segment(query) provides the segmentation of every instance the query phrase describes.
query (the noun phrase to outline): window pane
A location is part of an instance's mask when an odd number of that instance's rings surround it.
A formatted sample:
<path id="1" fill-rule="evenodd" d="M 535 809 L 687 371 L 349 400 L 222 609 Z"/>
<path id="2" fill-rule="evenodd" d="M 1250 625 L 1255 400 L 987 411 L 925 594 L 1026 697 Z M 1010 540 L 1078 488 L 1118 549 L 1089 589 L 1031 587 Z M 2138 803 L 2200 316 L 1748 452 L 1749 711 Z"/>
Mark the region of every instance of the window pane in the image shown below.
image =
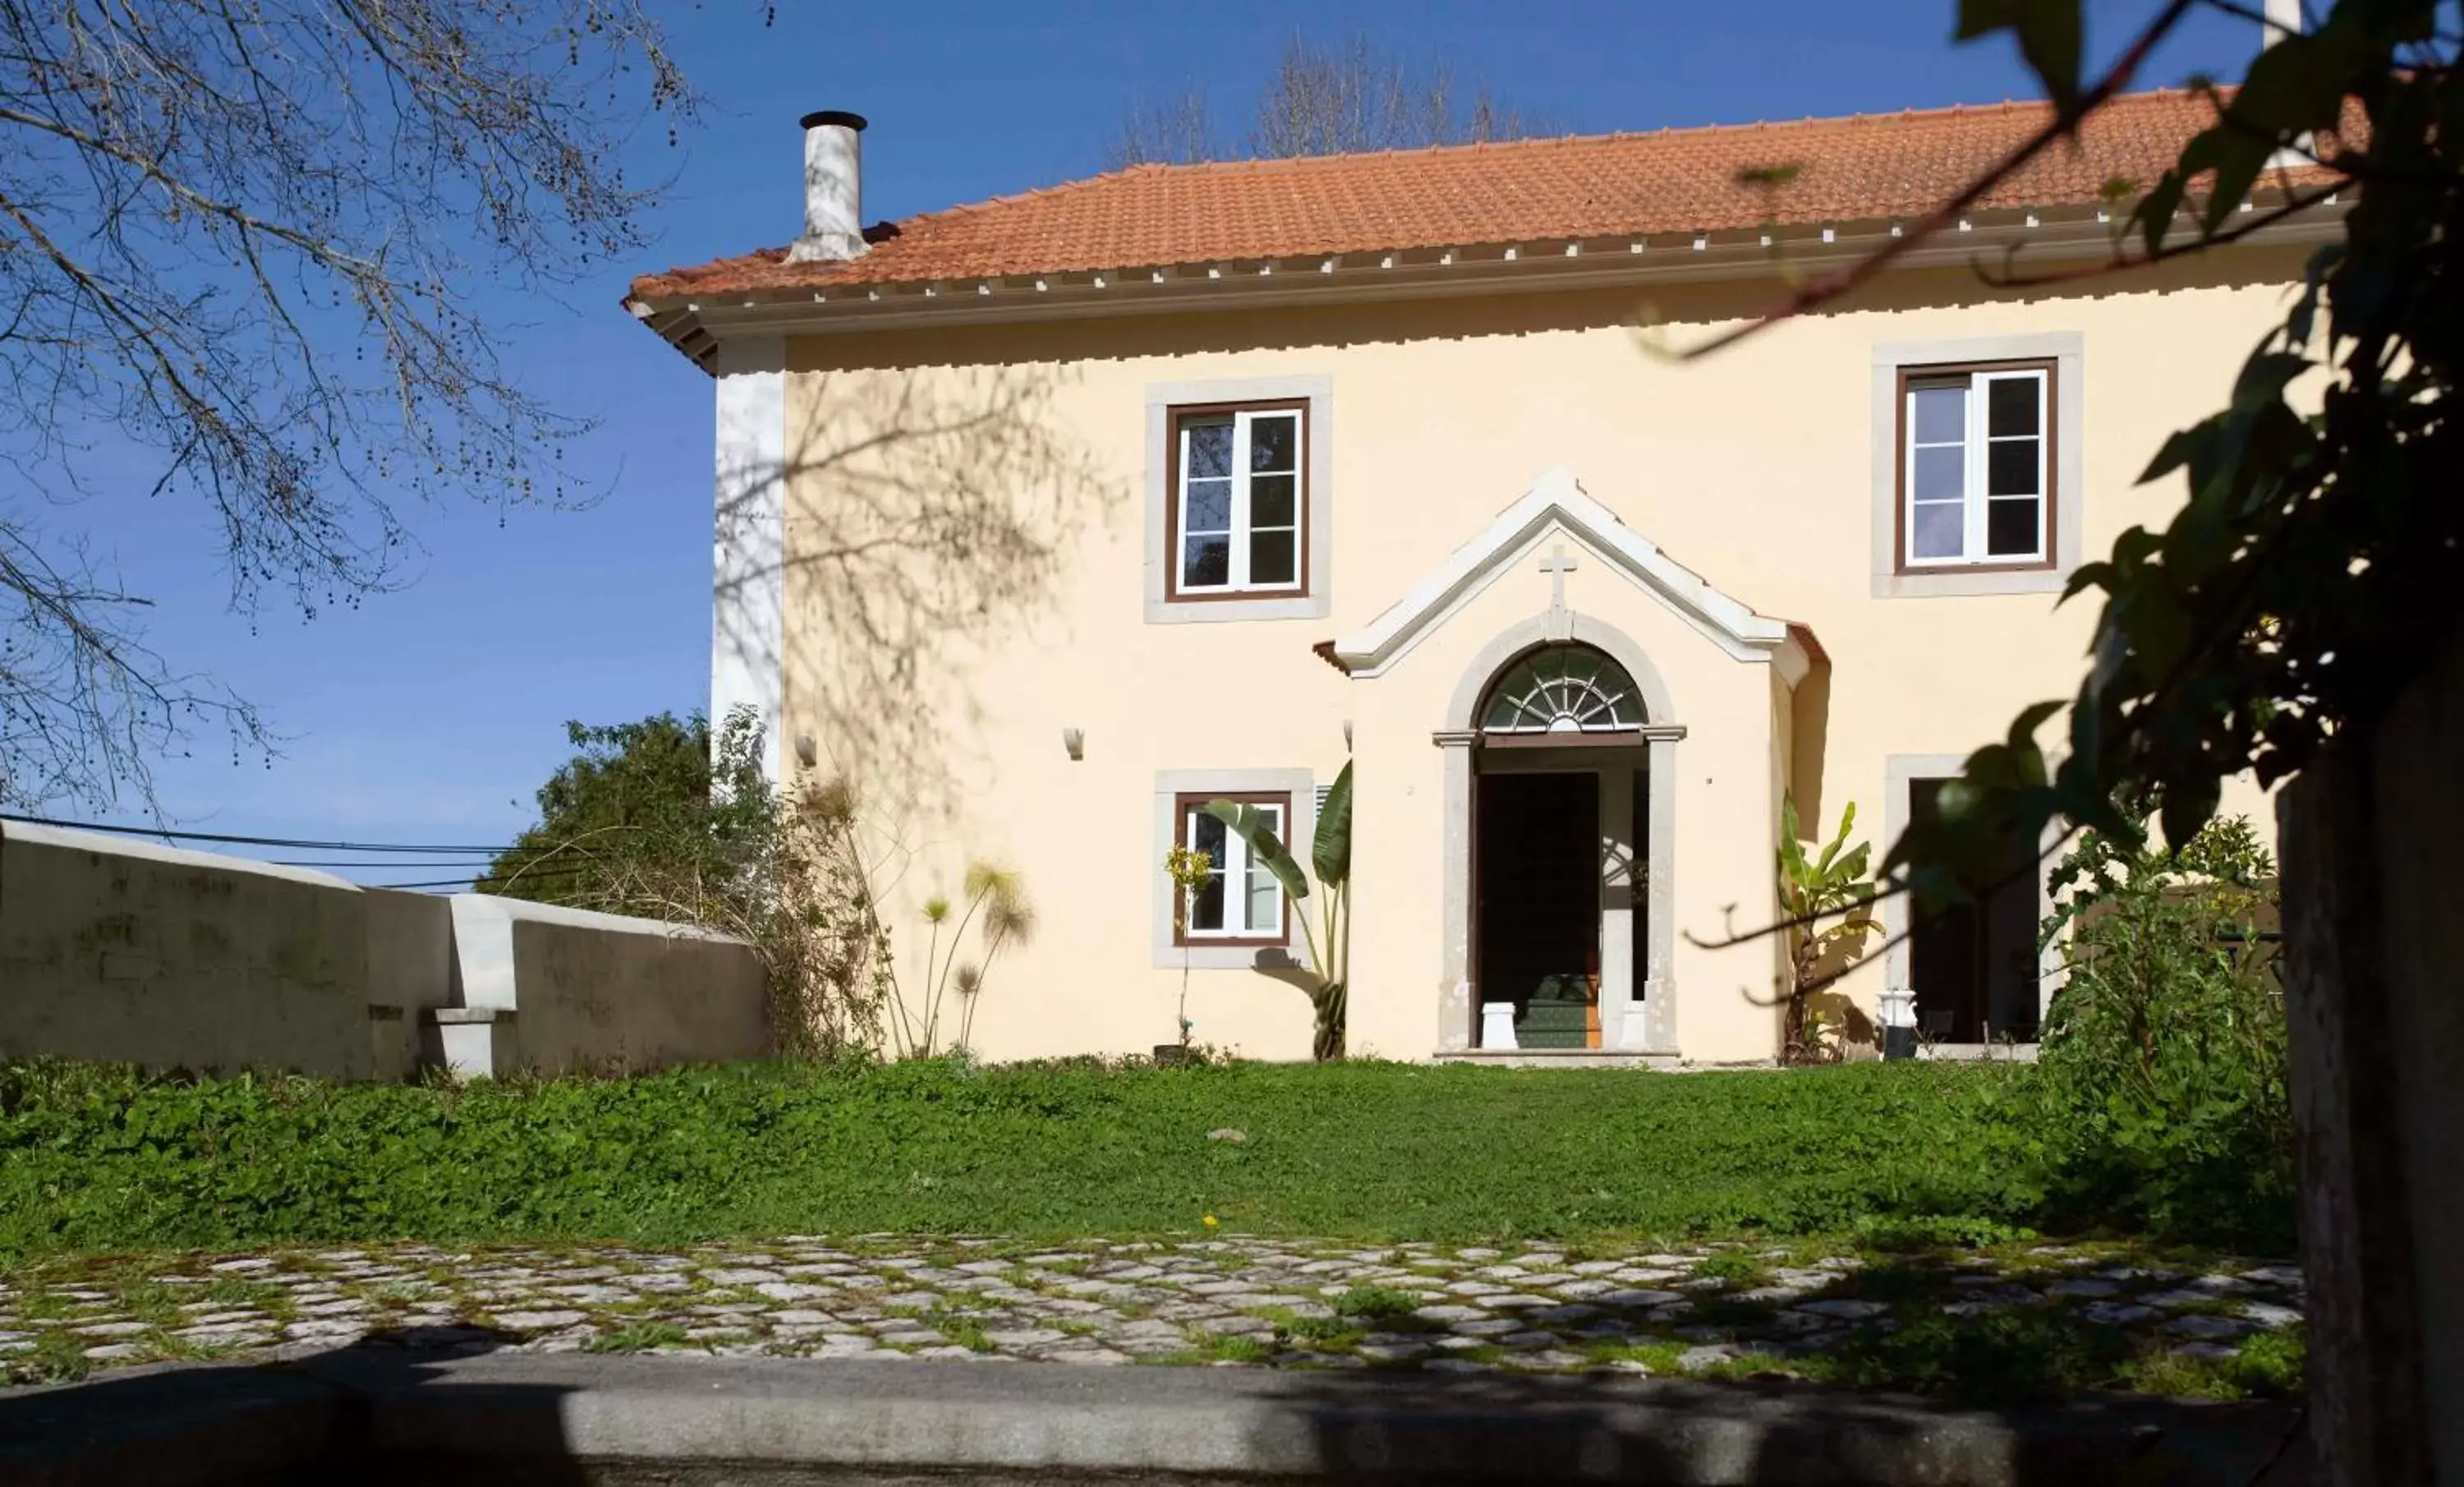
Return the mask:
<path id="1" fill-rule="evenodd" d="M 1225 848 L 1226 830 L 1222 823 L 1201 811 L 1193 811 L 1187 823 L 1187 843 L 1192 850 L 1208 854 L 1211 865 L 1208 879 L 1193 893 L 1188 923 L 1189 929 L 1221 931 L 1223 927 Z"/>
<path id="2" fill-rule="evenodd" d="M 1224 536 L 1192 538 L 1186 544 L 1182 585 L 1188 588 L 1220 587 L 1228 584 L 1230 539 Z"/>
<path id="3" fill-rule="evenodd" d="M 1220 871 L 1224 867 L 1227 829 L 1221 821 L 1202 810 L 1192 810 L 1188 823 L 1187 843 L 1191 851 L 1207 854 L 1212 870 Z"/>
<path id="4" fill-rule="evenodd" d="M 1288 527 L 1296 524 L 1294 517 L 1296 477 L 1288 475 L 1274 476 L 1259 475 L 1252 477 L 1250 488 L 1250 522 L 1253 527 Z"/>
<path id="5" fill-rule="evenodd" d="M 1956 558 L 1964 553 L 1965 505 L 1954 503 L 1917 505 L 1913 511 L 1913 531 L 1911 535 L 1910 557 L 1922 559 Z"/>
<path id="6" fill-rule="evenodd" d="M 1226 479 L 1192 480 L 1188 489 L 1185 527 L 1189 533 L 1227 532 L 1230 527 L 1230 481 Z"/>
<path id="7" fill-rule="evenodd" d="M 1947 387 L 1918 387 L 1911 390 L 1913 441 L 1919 444 L 1958 443 L 1965 439 L 1966 431 L 1968 388 L 1964 386 Z"/>
<path id="8" fill-rule="evenodd" d="M 1295 456 L 1298 415 L 1279 414 L 1253 417 L 1250 424 L 1251 442 L 1250 468 L 1253 472 L 1288 472 L 1296 469 Z"/>
<path id="9" fill-rule="evenodd" d="M 1249 869 L 1245 927 L 1252 934 L 1272 934 L 1281 928 L 1279 886 L 1270 872 L 1253 860 Z"/>
<path id="10" fill-rule="evenodd" d="M 1988 502 L 1987 554 L 1996 556 L 2039 556 L 2040 502 L 2032 498 L 2013 499 L 1997 499 Z"/>
<path id="11" fill-rule="evenodd" d="M 1991 497 L 2010 496 L 2035 496 L 2038 494 L 2038 455 L 2041 445 L 2038 439 L 2030 438 L 1991 442 L 1988 447 L 1988 495 Z"/>
<path id="12" fill-rule="evenodd" d="M 1224 927 L 1224 877 L 1219 872 L 1209 876 L 1203 884 L 1193 893 L 1187 927 L 1193 931 L 1221 931 Z"/>
<path id="13" fill-rule="evenodd" d="M 1989 417 L 1989 434 L 1995 436 L 2035 434 L 2039 432 L 2041 380 L 2035 377 L 2004 377 L 1988 381 Z"/>
<path id="14" fill-rule="evenodd" d="M 1229 421 L 1201 423 L 1194 422 L 1184 423 L 1184 473 L 1191 478 L 1223 477 L 1231 474 L 1234 429 Z"/>
<path id="15" fill-rule="evenodd" d="M 1960 499 L 1964 494 L 1966 451 L 1960 446 L 1917 449 L 1914 457 L 1912 499 L 1918 501 Z"/>
<path id="16" fill-rule="evenodd" d="M 1255 585 L 1286 585 L 1295 582 L 1295 533 L 1287 531 L 1254 533 L 1250 540 L 1249 581 Z"/>

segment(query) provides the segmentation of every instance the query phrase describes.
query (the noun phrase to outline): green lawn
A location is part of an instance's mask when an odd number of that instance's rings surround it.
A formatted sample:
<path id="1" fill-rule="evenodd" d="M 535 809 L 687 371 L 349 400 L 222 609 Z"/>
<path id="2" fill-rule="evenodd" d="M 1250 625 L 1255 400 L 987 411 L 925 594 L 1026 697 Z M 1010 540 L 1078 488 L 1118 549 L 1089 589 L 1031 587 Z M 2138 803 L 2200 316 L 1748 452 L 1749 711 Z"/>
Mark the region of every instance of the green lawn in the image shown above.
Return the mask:
<path id="1" fill-rule="evenodd" d="M 980 1069 L 935 1063 L 816 1069 L 786 1066 L 454 1087 L 337 1086 L 297 1079 L 148 1080 L 122 1070 L 57 1065 L 0 1068 L 0 1256 L 158 1247 L 233 1247 L 289 1240 L 607 1238 L 652 1244 L 801 1232 L 963 1232 L 1060 1236 L 1195 1232 L 1208 1214 L 1242 1232 L 1386 1239 L 1872 1232 L 1875 1227 L 1980 1239 L 2031 1220 L 2040 1195 L 2014 1069 L 1922 1065 L 1675 1076 L 1353 1064 L 1153 1070 L 1036 1066 Z"/>

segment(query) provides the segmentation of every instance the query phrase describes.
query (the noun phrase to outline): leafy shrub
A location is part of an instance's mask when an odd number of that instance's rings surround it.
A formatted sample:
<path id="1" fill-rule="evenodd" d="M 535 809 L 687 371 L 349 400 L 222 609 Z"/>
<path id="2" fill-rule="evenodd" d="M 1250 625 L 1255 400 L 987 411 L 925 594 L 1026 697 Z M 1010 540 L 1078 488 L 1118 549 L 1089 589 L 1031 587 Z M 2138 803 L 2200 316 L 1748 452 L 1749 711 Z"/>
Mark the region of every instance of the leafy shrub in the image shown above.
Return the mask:
<path id="1" fill-rule="evenodd" d="M 698 716 L 683 722 L 665 713 L 639 722 L 597 727 L 566 724 L 576 754 L 536 795 L 541 817 L 473 885 L 480 892 L 694 924 L 745 940 L 760 957 L 786 1053 L 827 1057 L 880 1041 L 885 1007 L 898 1007 L 888 939 L 876 914 L 853 797 L 845 786 L 800 777 L 781 791 L 766 777 L 763 727 L 752 707 L 738 706 L 714 728 Z"/>
<path id="2" fill-rule="evenodd" d="M 2036 1089 L 2048 1165 L 2047 1213 L 2058 1220 L 2107 1225 L 2190 1240 L 2255 1239 L 2271 1250 L 2289 1246 L 2293 1184 L 2285 1016 L 2262 928 L 2274 922 L 2273 865 L 2244 817 L 2214 821 L 2177 853 L 2127 849 L 2090 832 L 2056 871 L 2070 895 L 2044 925 L 2048 943 L 2067 925 L 2067 982 L 2053 1003 L 2043 1038 Z"/>
<path id="3" fill-rule="evenodd" d="M 455 1243 L 564 1238 L 668 1244 L 787 1232 L 1000 1232 L 1026 1237 L 1195 1232 L 1202 1214 L 1220 1215 L 1226 1232 L 1357 1237 L 1365 1242 L 1845 1232 L 1869 1219 L 1951 1216 L 2018 1223 L 2040 1195 L 2023 1159 L 2031 1135 L 2016 1117 L 2025 1071 L 2000 1067 L 1846 1065 L 1789 1075 L 1702 1073 L 1661 1079 L 1615 1071 L 1519 1071 L 1350 1062 L 1318 1067 L 1237 1064 L 1177 1069 L 845 1060 L 669 1071 L 627 1078 L 478 1081 L 466 1086 L 340 1085 L 295 1077 L 181 1078 L 96 1065 L 0 1066 L 0 1254 L 417 1238 Z M 1251 1137 L 1239 1145 L 1206 1138 L 1229 1122 Z"/>

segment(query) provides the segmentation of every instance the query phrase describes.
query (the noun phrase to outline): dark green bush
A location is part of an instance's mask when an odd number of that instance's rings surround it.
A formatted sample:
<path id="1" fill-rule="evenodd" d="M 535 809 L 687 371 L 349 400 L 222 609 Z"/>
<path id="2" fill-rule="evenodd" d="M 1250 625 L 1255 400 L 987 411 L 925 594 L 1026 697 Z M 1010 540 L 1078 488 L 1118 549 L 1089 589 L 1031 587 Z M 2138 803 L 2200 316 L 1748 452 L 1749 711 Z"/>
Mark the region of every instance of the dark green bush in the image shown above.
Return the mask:
<path id="1" fill-rule="evenodd" d="M 2055 1222 L 2099 1225 L 2199 1242 L 2236 1241 L 2280 1252 L 2291 1245 L 2293 1185 L 2285 1017 L 2265 932 L 2275 924 L 2273 864 L 2243 817 L 2214 821 L 2174 855 L 2151 849 L 2130 852 L 2091 832 L 2057 870 L 2071 899 L 2045 925 L 2048 941 L 2068 925 L 2067 982 L 2053 1003 L 2043 1038 L 2037 1085 L 2048 1178 L 2047 1213 Z"/>

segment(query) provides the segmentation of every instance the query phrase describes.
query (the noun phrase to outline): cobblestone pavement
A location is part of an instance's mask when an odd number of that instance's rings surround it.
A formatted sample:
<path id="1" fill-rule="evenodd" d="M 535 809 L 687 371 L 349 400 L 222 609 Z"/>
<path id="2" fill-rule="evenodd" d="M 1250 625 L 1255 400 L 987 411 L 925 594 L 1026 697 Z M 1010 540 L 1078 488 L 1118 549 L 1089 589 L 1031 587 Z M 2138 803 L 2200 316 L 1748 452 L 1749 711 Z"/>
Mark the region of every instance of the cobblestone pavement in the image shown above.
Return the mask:
<path id="1" fill-rule="evenodd" d="M 1411 1244 L 1387 1247 L 1241 1238 L 1029 1248 L 1009 1241 L 806 1236 L 665 1253 L 605 1245 L 452 1250 L 413 1244 L 49 1263 L 0 1272 L 0 1367 L 18 1382 L 73 1377 L 100 1366 L 170 1359 L 271 1357 L 350 1344 L 892 1359 L 1028 1359 L 1099 1365 L 1149 1362 L 1481 1370 L 1727 1373 L 1836 1351 L 1931 1318 L 2016 1313 L 2128 1332 L 2136 1351 L 2230 1359 L 2248 1338 L 2300 1322 L 2300 1276 L 2289 1262 L 2233 1261 L 2169 1270 L 2107 1250 L 2045 1246 L 2004 1259 L 1964 1256 L 1911 1262 L 1726 1245 L 1631 1253 Z"/>

